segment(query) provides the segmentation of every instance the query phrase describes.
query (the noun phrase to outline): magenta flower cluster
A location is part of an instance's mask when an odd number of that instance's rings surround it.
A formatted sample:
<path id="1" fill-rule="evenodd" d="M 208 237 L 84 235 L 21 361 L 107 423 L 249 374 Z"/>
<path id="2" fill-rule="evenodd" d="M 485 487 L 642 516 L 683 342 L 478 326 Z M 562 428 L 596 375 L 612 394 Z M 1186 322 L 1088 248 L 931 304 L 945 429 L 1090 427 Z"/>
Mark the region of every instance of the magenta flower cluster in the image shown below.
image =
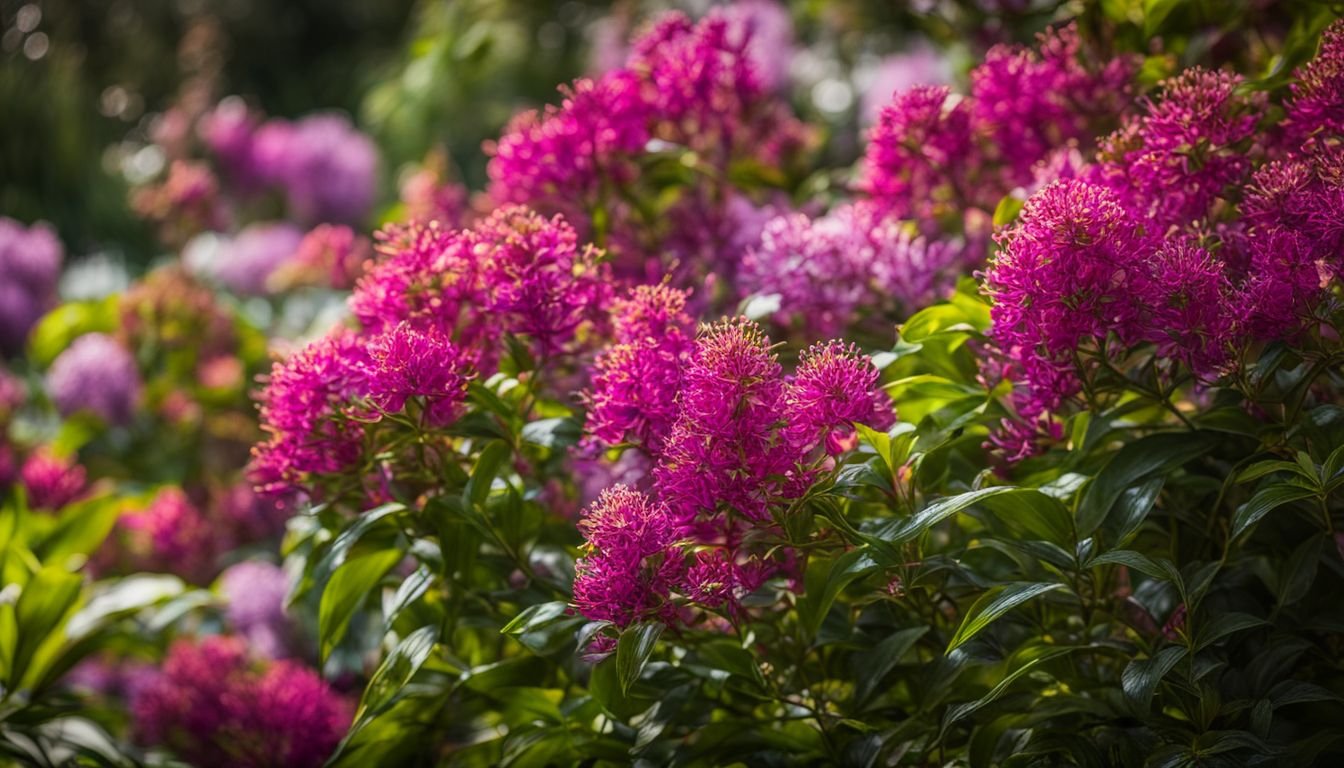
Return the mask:
<path id="1" fill-rule="evenodd" d="M 242 640 L 217 635 L 199 641 L 179 640 L 173 645 L 158 674 L 136 688 L 131 706 L 137 738 L 144 744 L 168 746 L 178 756 L 201 768 L 316 768 L 323 765 L 345 733 L 354 715 L 351 704 L 332 690 L 316 672 L 290 660 L 258 664 L 247 657 Z"/>
<path id="2" fill-rule="evenodd" d="M 253 477 L 264 490 L 275 492 L 298 489 L 314 476 L 336 475 L 354 469 L 365 452 L 366 425 L 389 413 L 402 412 L 414 400 L 423 427 L 443 427 L 457 418 L 470 378 L 494 372 L 507 337 L 520 340 L 541 361 L 574 352 L 586 330 L 603 325 L 611 287 L 598 250 L 579 244 L 575 230 L 561 217 L 548 219 L 521 208 L 506 205 L 468 230 L 450 231 L 433 221 L 383 231 L 378 248 L 381 258 L 358 283 L 349 302 L 361 330 L 340 328 L 275 366 L 262 397 L 262 427 L 271 437 L 254 451 Z"/>
<path id="3" fill-rule="evenodd" d="M 806 349 L 793 376 L 786 378 L 767 338 L 755 324 L 741 318 L 703 327 L 690 348 L 681 350 L 683 322 L 667 325 L 660 317 L 643 345 L 622 342 L 600 357 L 589 402 L 594 404 L 598 431 L 588 433 L 598 443 L 622 440 L 636 444 L 656 461 L 641 491 L 619 486 L 602 495 L 584 517 L 585 555 L 576 568 L 575 601 L 583 615 L 623 626 L 635 621 L 679 616 L 674 595 L 703 608 L 739 611 L 741 600 L 774 576 L 793 576 L 793 553 L 768 546 L 786 503 L 802 496 L 835 455 L 851 448 L 855 423 L 886 430 L 895 420 L 890 400 L 877 386 L 878 372 L 868 357 L 837 341 Z M 663 289 L 639 289 L 624 308 L 625 322 L 654 304 L 650 299 L 678 295 Z M 637 358 L 632 350 L 665 354 L 668 365 L 620 370 Z M 624 385 L 635 376 L 661 376 L 639 388 Z M 676 300 L 659 305 L 681 310 Z M 672 413 L 661 409 L 668 402 L 675 404 Z"/>
<path id="4" fill-rule="evenodd" d="M 1061 408 L 1101 368 L 1120 366 L 1137 349 L 1151 349 L 1158 360 L 1174 362 L 1199 380 L 1214 380 L 1234 366 L 1243 347 L 1252 341 L 1290 338 L 1302 331 L 1338 269 L 1344 228 L 1344 135 L 1329 132 L 1330 94 L 1340 95 L 1344 71 L 1344 23 L 1337 22 L 1326 34 L 1318 57 L 1296 73 L 1299 81 L 1285 107 L 1290 126 L 1316 125 L 1309 136 L 1293 129 L 1281 135 L 1259 129 L 1266 96 L 1248 92 L 1237 75 L 1193 69 L 1175 77 L 1101 145 L 1096 162 L 1045 186 L 1028 201 L 1017 223 L 999 236 L 1001 250 L 985 273 L 985 288 L 994 301 L 991 336 L 1008 360 L 1009 378 L 1023 383 L 1014 399 L 1022 422 L 1010 430 L 1021 438 L 1032 431 L 1021 427 Z M 1029 454 L 1020 439 L 1002 445 L 1013 457 Z"/>
<path id="5" fill-rule="evenodd" d="M 663 153 L 688 150 L 710 178 L 723 174 L 732 162 L 749 161 L 776 168 L 787 165 L 810 141 L 807 130 L 779 101 L 769 98 L 769 82 L 779 74 L 758 68 L 758 35 L 779 36 L 778 21 L 761 24 L 762 14 L 735 10 L 715 10 L 697 23 L 678 13 L 665 14 L 635 41 L 625 65 L 593 79 L 580 79 L 562 90 L 562 104 L 516 117 L 499 140 L 488 145 L 491 198 L 500 203 L 523 203 L 542 211 L 563 213 L 588 236 L 607 244 L 618 258 L 619 272 L 651 281 L 661 274 L 661 243 L 649 241 L 648 232 L 659 227 L 647 208 L 631 202 L 643 194 L 632 189 L 641 179 L 641 165 Z M 736 258 L 721 240 L 729 213 L 722 199 L 710 200 L 695 188 L 661 217 L 676 222 L 675 253 L 689 260 Z"/>
<path id="6" fill-rule="evenodd" d="M 1088 140 L 1116 119 L 1129 103 L 1130 82 L 1137 68 L 1133 57 L 1112 57 L 1099 67 L 1083 45 L 1074 24 L 1042 33 L 1036 49 L 1002 45 L 991 49 L 983 63 L 971 72 L 971 93 L 966 97 L 953 94 L 947 86 L 920 86 L 898 95 L 882 112 L 869 137 L 859 187 L 893 216 L 917 220 L 928 232 L 939 232 L 950 217 L 959 219 L 968 208 L 991 212 L 1003 195 L 1032 181 L 1034 166 L 1047 158 L 1052 149 Z"/>

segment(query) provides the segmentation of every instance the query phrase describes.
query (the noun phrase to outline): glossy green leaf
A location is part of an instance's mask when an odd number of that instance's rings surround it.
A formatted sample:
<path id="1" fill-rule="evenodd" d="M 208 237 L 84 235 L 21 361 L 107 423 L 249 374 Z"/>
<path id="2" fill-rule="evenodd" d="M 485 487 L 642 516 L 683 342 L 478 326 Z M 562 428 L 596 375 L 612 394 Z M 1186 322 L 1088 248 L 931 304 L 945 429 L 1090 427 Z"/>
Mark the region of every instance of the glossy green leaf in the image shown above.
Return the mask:
<path id="1" fill-rule="evenodd" d="M 493 441 L 487 445 L 477 460 L 464 494 L 465 499 L 475 508 L 480 508 L 489 494 L 494 480 L 506 466 L 506 462 L 511 458 L 512 452 L 508 445 L 501 441 Z"/>
<path id="2" fill-rule="evenodd" d="M 1020 583 L 1005 585 L 993 588 L 982 595 L 968 610 L 960 626 L 949 643 L 945 653 L 950 653 L 976 636 L 993 622 L 1011 610 L 1035 598 L 1065 586 L 1058 583 Z"/>
<path id="3" fill-rule="evenodd" d="M 41 670 L 30 666 L 40 649 L 61 641 L 63 637 L 62 627 L 75 611 L 82 593 L 83 577 L 59 567 L 48 566 L 37 571 L 23 588 L 15 605 L 16 643 L 12 657 L 6 665 L 8 673 L 6 683 L 11 686 L 41 677 Z"/>
<path id="4" fill-rule="evenodd" d="M 553 449 L 565 448 L 576 444 L 582 435 L 582 429 L 578 422 L 568 417 L 558 417 L 531 422 L 523 426 L 520 435 L 523 441 Z"/>
<path id="5" fill-rule="evenodd" d="M 1183 646 L 1170 646 L 1159 651 L 1150 658 L 1133 660 L 1126 667 L 1122 674 L 1122 687 L 1126 695 L 1134 704 L 1138 712 L 1145 713 L 1149 711 L 1154 693 L 1159 683 L 1186 654 L 1188 650 Z"/>
<path id="6" fill-rule="evenodd" d="M 1103 523 L 1117 501 L 1126 490 L 1140 482 L 1156 475 L 1166 475 L 1208 452 L 1217 441 L 1213 436 L 1203 433 L 1163 433 L 1145 437 L 1127 444 L 1109 461 L 1087 486 L 1079 503 L 1076 525 L 1079 537 L 1089 536 Z"/>
<path id="7" fill-rule="evenodd" d="M 663 630 L 663 624 L 649 623 L 630 627 L 623 631 L 618 639 L 614 662 L 622 694 L 627 694 L 630 688 L 640 676 Z"/>
<path id="8" fill-rule="evenodd" d="M 318 615 L 320 647 L 320 658 L 324 661 L 343 637 L 354 614 L 364 603 L 386 573 L 404 557 L 398 550 L 380 550 L 349 559 L 333 573 L 321 596 Z"/>
<path id="9" fill-rule="evenodd" d="M 1316 496 L 1316 492 L 1309 488 L 1286 483 L 1277 483 L 1261 488 L 1244 504 L 1237 508 L 1233 518 L 1232 537 L 1236 538 L 1258 522 L 1270 512 L 1282 506 Z"/>
<path id="10" fill-rule="evenodd" d="M 834 558 L 812 558 L 804 575 L 804 594 L 798 601 L 799 619 L 808 637 L 815 638 L 826 615 L 843 589 L 856 580 L 876 570 L 879 566 L 866 549 L 854 549 Z"/>

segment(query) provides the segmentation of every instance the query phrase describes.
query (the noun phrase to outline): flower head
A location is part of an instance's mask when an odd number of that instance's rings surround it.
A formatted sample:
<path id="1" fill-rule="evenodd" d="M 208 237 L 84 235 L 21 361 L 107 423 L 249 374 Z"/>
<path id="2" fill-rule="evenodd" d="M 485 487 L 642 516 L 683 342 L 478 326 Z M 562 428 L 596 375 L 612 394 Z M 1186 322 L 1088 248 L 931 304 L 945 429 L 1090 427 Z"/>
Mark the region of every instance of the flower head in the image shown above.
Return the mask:
<path id="1" fill-rule="evenodd" d="M 409 398 L 423 399 L 426 418 L 431 425 L 442 426 L 454 421 L 466 396 L 467 384 L 470 378 L 470 368 L 459 350 L 434 328 L 421 332 L 404 323 L 391 330 L 372 338 L 367 345 L 372 369 L 368 381 L 368 395 L 384 409 L 391 412 L 401 411 Z"/>
<path id="2" fill-rule="evenodd" d="M 205 581 L 212 575 L 218 543 L 207 519 L 181 488 L 171 487 L 161 490 L 146 507 L 124 512 L 118 520 L 115 541 L 117 551 L 113 554 L 123 571 L 148 571 L 172 573 L 195 582 Z"/>
<path id="3" fill-rule="evenodd" d="M 53 229 L 42 222 L 27 227 L 12 219 L 0 216 L 0 355 L 16 353 L 26 343 L 29 332 L 38 319 L 55 304 L 57 283 L 63 257 L 63 248 Z"/>
<path id="4" fill-rule="evenodd" d="M 1295 72 L 1297 81 L 1290 86 L 1292 94 L 1287 103 L 1287 131 L 1297 145 L 1317 134 L 1344 134 L 1344 21 L 1336 20 L 1323 32 L 1318 55 Z"/>
<path id="5" fill-rule="evenodd" d="M 793 379 L 789 383 L 783 402 L 790 422 L 785 432 L 795 444 L 806 450 L 824 442 L 828 453 L 839 453 L 845 436 L 852 434 L 856 423 L 880 430 L 888 429 L 895 421 L 894 408 L 885 392 L 877 386 L 879 372 L 868 356 L 861 354 L 855 346 L 833 341 L 814 345 L 804 352 Z"/>
<path id="6" fill-rule="evenodd" d="M 312 476 L 339 472 L 352 466 L 361 454 L 362 431 L 357 425 L 338 421 L 355 399 L 368 391 L 369 359 L 366 344 L 346 329 L 339 329 L 283 361 L 275 364 L 261 398 L 261 424 L 269 439 L 253 448 L 252 477 L 261 490 L 272 494 L 301 489 Z"/>
<path id="7" fill-rule="evenodd" d="M 130 423 L 140 399 L 141 389 L 140 374 L 136 362 L 126 348 L 113 338 L 101 333 L 90 333 L 77 338 L 53 362 L 47 376 L 47 385 L 53 401 L 60 412 L 67 416 L 83 411 L 93 413 L 109 425 L 120 426 Z"/>
<path id="8" fill-rule="evenodd" d="M 1047 408 L 1054 408 L 1060 401 L 1076 392 L 1079 384 L 1072 374 L 1075 349 L 1100 342 L 1112 333 L 1131 342 L 1143 335 L 1139 297 L 1149 290 L 1144 262 L 1152 249 L 1114 192 L 1079 180 L 1063 180 L 1052 183 L 1028 201 L 1016 225 L 1000 236 L 1002 249 L 985 272 L 985 288 L 994 301 L 990 334 L 1000 347 L 1019 359 L 1024 375 Z"/>
<path id="9" fill-rule="evenodd" d="M 159 674 L 138 690 L 131 703 L 137 739 L 143 743 L 163 746 L 200 768 L 239 766 L 243 768 L 317 768 L 324 763 L 344 735 L 354 714 L 351 705 L 332 691 L 314 671 L 290 661 L 273 662 L 258 669 L 246 656 L 244 643 L 237 638 L 215 636 L 200 641 L 180 640 L 173 644 Z"/>
<path id="10" fill-rule="evenodd" d="M 794 452 L 779 436 L 776 429 L 781 419 L 781 404 L 785 389 L 779 364 L 760 328 L 746 319 L 731 319 L 702 329 L 683 372 L 678 415 L 667 440 L 662 461 L 654 472 L 661 499 L 686 520 L 727 508 L 756 521 L 769 519 L 768 504 L 782 493 L 781 480 L 793 466 Z"/>
<path id="11" fill-rule="evenodd" d="M 646 496 L 623 485 L 617 485 L 605 491 L 585 512 L 579 528 L 586 540 L 584 557 L 577 562 L 574 589 L 575 606 L 589 619 L 611 621 L 621 627 L 648 618 L 669 616 L 668 596 L 680 567 L 678 555 L 672 547 L 678 536 L 678 529 L 665 507 L 652 501 Z"/>
<path id="12" fill-rule="evenodd" d="M 83 494 L 86 488 L 86 470 L 71 458 L 60 456 L 46 449 L 39 449 L 31 454 L 23 464 L 19 472 L 19 479 L 25 489 L 29 507 L 39 510 L 57 511 Z"/>
<path id="13" fill-rule="evenodd" d="M 285 603 L 291 586 L 289 578 L 283 568 L 262 560 L 247 560 L 229 567 L 219 577 L 219 587 L 227 602 L 226 615 L 233 629 L 247 639 L 250 648 L 256 653 L 267 658 L 281 658 L 287 656 L 292 629 L 285 610 Z"/>
<path id="14" fill-rule="evenodd" d="M 250 224 L 224 246 L 217 260 L 209 269 L 211 275 L 229 290 L 244 296 L 264 295 L 268 289 L 268 282 L 273 275 L 295 256 L 303 239 L 303 231 L 286 222 Z"/>

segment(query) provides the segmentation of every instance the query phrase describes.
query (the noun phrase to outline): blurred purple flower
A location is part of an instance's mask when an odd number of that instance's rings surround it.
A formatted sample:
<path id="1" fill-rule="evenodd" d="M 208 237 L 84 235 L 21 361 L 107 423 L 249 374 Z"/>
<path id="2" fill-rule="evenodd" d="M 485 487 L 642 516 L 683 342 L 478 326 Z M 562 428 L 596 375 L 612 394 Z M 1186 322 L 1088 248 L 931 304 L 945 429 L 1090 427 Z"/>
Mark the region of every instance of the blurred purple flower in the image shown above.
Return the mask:
<path id="1" fill-rule="evenodd" d="M 132 420 L 139 402 L 142 385 L 136 361 L 121 343 L 107 334 L 91 333 L 76 338 L 53 362 L 45 378 L 52 400 L 63 416 L 85 411 L 92 413 L 111 426 L 124 426 Z"/>
<path id="2" fill-rule="evenodd" d="M 266 295 L 269 277 L 295 256 L 303 239 L 303 231 L 289 222 L 264 222 L 249 225 L 224 245 L 208 268 L 213 277 L 232 292 L 244 296 Z"/>
<path id="3" fill-rule="evenodd" d="M 284 606 L 291 586 L 289 577 L 283 568 L 263 560 L 247 560 L 228 567 L 219 578 L 219 587 L 227 602 L 226 615 L 233 629 L 247 640 L 250 648 L 263 657 L 277 659 L 289 656 L 292 628 Z"/>
<path id="4" fill-rule="evenodd" d="M 49 225 L 40 222 L 28 227 L 12 219 L 0 216 L 0 355 L 13 354 L 21 350 L 31 329 L 38 319 L 55 304 L 57 283 L 63 258 L 63 248 L 54 231 Z"/>

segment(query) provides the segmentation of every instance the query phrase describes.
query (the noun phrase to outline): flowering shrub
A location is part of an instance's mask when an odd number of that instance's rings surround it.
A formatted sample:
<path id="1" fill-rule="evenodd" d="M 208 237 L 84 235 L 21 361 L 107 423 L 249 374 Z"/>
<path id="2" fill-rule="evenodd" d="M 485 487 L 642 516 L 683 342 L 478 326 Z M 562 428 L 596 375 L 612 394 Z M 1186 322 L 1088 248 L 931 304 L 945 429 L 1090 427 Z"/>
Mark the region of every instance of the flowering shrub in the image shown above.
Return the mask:
<path id="1" fill-rule="evenodd" d="M 1191 8 L 1095 9 L 1048 27 L 1030 44 L 985 44 L 961 79 L 919 60 L 939 80 L 884 94 L 849 173 L 818 167 L 826 133 L 787 97 L 809 54 L 805 12 L 754 0 L 691 17 L 665 13 L 596 54 L 596 73 L 564 87 L 561 103 L 518 115 L 489 143 L 486 189 L 469 197 L 439 154 L 402 176 L 401 204 L 366 238 L 377 156 L 341 117 L 268 120 L 234 99 L 187 119 L 176 164 L 135 199 L 169 242 L 190 231 L 182 256 L 109 299 L 65 302 L 20 334 L 11 373 L 0 376 L 5 591 L 0 597 L 0 744 L 23 756 L 71 747 L 69 697 L 98 708 L 80 722 L 135 760 L 183 759 L 195 765 L 1230 765 L 1325 765 L 1339 761 L 1344 682 L 1337 670 L 1344 561 L 1341 254 L 1344 250 L 1344 20 L 1301 8 L 1244 51 L 1199 43 Z M 231 213 L 277 192 L 285 218 Z M 227 240 L 230 256 L 212 261 L 199 249 Z M 326 310 L 302 309 L 317 285 Z"/>

